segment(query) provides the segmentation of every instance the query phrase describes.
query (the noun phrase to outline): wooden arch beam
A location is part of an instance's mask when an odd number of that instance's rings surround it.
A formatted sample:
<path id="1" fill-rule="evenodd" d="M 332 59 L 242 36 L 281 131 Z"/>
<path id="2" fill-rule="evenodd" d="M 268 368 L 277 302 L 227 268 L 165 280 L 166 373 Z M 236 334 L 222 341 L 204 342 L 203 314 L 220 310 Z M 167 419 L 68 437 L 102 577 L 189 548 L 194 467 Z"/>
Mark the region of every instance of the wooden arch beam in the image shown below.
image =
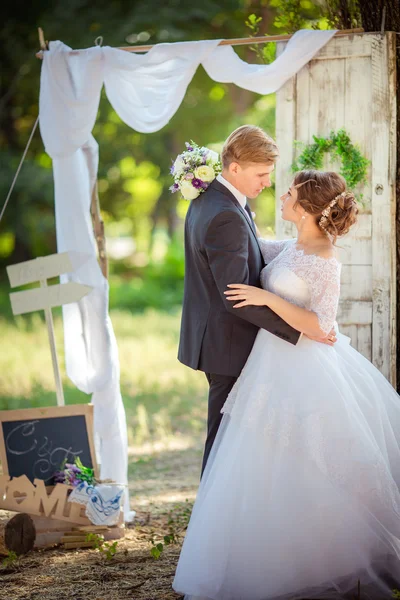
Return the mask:
<path id="1" fill-rule="evenodd" d="M 253 37 L 243 38 L 238 38 L 223 40 L 218 44 L 221 46 L 232 46 L 256 44 L 263 44 L 271 42 L 288 41 L 293 35 L 276 35 L 274 36 Z M 147 52 L 152 49 L 155 45 L 141 45 L 139 46 L 127 46 L 116 48 L 129 52 Z M 42 59 L 44 50 L 48 49 L 48 43 L 44 41 L 43 31 L 39 27 L 39 37 L 42 50 L 36 53 L 37 58 Z M 357 29 L 341 30 L 334 35 L 338 37 L 353 34 L 364 33 L 364 28 L 355 28 Z M 42 46 L 42 41 L 45 47 Z M 42 36 L 42 40 L 41 40 L 40 34 Z"/>

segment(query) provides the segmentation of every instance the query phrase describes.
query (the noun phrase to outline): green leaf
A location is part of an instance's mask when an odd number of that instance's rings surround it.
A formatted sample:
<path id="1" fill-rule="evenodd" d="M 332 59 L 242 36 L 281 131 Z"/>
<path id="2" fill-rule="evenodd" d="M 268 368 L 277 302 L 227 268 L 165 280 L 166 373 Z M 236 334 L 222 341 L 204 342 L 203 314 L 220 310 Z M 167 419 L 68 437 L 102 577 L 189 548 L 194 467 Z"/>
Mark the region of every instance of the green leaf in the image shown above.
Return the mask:
<path id="1" fill-rule="evenodd" d="M 360 183 L 365 183 L 367 179 L 367 169 L 370 163 L 368 159 L 362 155 L 358 146 L 352 143 L 349 135 L 343 127 L 336 132 L 331 131 L 328 138 L 324 138 L 313 135 L 314 142 L 308 145 L 302 145 L 303 149 L 300 155 L 292 164 L 292 171 L 295 172 L 304 169 L 312 169 L 319 170 L 323 168 L 323 155 L 328 152 L 334 157 L 342 161 L 340 173 L 345 179 L 348 187 L 351 191 Z M 300 145 L 299 142 L 294 142 L 295 146 Z M 359 200 L 363 197 L 360 195 Z"/>
<path id="2" fill-rule="evenodd" d="M 154 559 L 158 559 L 160 557 L 161 553 L 157 548 L 158 547 L 152 547 L 150 551 L 150 552 Z"/>
<path id="3" fill-rule="evenodd" d="M 8 553 L 7 555 L 2 562 L 3 566 L 10 567 L 10 566 L 13 567 L 18 561 L 18 555 L 13 551 L 8 551 Z"/>
<path id="4" fill-rule="evenodd" d="M 262 17 L 258 17 L 254 14 L 250 14 L 248 18 L 248 22 L 253 25 L 255 25 L 261 22 L 262 21 Z"/>

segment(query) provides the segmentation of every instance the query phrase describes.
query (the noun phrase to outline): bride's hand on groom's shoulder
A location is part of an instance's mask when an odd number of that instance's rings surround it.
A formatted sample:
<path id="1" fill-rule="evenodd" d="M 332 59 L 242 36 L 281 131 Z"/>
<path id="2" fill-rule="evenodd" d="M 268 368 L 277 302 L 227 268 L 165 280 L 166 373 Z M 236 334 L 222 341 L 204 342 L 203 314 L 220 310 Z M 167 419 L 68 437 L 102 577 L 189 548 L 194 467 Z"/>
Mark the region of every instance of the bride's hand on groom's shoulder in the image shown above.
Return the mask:
<path id="1" fill-rule="evenodd" d="M 240 302 L 232 307 L 234 308 L 238 308 L 250 305 L 255 306 L 266 306 L 268 293 L 267 291 L 257 287 L 244 284 L 228 284 L 229 290 L 225 291 L 224 293 L 229 301 L 234 302 Z"/>

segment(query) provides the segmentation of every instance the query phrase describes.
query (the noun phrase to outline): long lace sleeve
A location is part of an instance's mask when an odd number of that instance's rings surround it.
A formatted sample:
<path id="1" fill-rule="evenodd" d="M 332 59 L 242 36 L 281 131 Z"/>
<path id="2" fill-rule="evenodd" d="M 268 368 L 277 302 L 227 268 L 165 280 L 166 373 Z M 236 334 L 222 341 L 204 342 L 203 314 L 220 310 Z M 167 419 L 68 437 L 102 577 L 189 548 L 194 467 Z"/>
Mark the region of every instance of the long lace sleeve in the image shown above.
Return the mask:
<path id="1" fill-rule="evenodd" d="M 312 265 L 307 269 L 307 273 L 301 276 L 307 281 L 310 292 L 310 304 L 309 309 L 317 314 L 318 319 L 321 330 L 327 335 L 331 330 L 336 319 L 340 292 L 340 280 L 341 264 L 334 258 L 327 259 L 313 255 Z"/>
<path id="2" fill-rule="evenodd" d="M 265 263 L 267 264 L 273 260 L 286 246 L 289 243 L 293 240 L 279 240 L 281 241 L 273 240 L 267 240 L 260 237 L 258 240 Z"/>

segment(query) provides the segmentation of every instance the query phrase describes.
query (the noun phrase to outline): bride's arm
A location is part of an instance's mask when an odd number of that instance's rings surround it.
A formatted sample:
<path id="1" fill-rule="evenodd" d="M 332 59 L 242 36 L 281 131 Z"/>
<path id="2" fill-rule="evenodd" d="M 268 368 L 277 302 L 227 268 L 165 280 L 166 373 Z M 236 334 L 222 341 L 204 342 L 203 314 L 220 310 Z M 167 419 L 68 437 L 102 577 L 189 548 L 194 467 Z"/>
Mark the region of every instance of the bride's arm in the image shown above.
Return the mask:
<path id="1" fill-rule="evenodd" d="M 261 307 L 249 306 L 236 310 L 224 295 L 227 284 L 236 281 L 240 283 L 255 283 L 254 279 L 250 280 L 248 257 L 249 237 L 248 226 L 240 214 L 235 210 L 224 210 L 216 215 L 212 220 L 207 229 L 204 240 L 204 248 L 212 276 L 219 292 L 224 302 L 224 307 L 228 312 L 257 326 L 263 328 L 293 344 L 297 343 L 299 339 L 299 333 L 282 320 L 279 316 L 267 307 Z"/>
<path id="2" fill-rule="evenodd" d="M 225 293 L 230 301 L 241 301 L 233 307 L 238 308 L 249 305 L 262 306 L 267 306 L 291 326 L 298 331 L 313 337 L 325 337 L 329 331 L 324 333 L 319 324 L 318 317 L 316 313 L 297 306 L 270 292 L 257 287 L 240 284 L 231 284 L 227 286 L 231 289 Z"/>
<path id="3" fill-rule="evenodd" d="M 266 290 L 241 284 L 231 284 L 227 286 L 229 291 L 224 292 L 230 301 L 239 301 L 234 308 L 250 305 L 266 305 L 292 327 L 308 336 L 315 338 L 324 338 L 330 333 L 336 318 L 340 291 L 340 264 L 336 261 L 326 261 L 323 269 L 310 270 L 304 277 L 310 291 L 310 310 L 300 307 Z"/>

